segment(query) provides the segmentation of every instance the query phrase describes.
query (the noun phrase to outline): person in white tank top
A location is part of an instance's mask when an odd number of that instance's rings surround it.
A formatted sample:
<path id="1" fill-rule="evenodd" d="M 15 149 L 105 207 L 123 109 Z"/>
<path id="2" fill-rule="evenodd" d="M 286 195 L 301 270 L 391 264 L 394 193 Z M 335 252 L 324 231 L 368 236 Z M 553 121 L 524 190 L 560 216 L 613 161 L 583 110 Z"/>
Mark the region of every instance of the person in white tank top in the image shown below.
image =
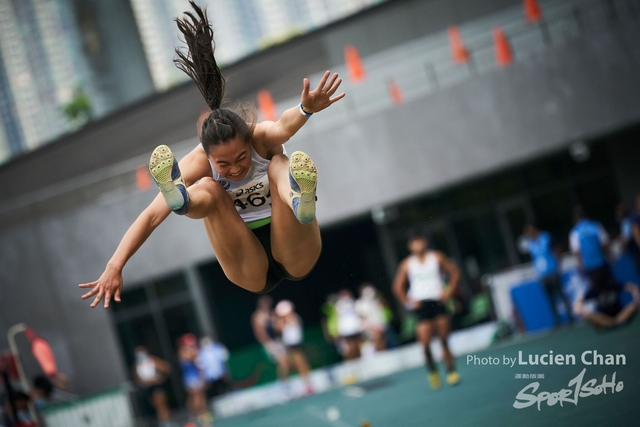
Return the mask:
<path id="1" fill-rule="evenodd" d="M 154 150 L 149 165 L 149 169 L 161 192 L 129 228 L 101 276 L 95 281 L 78 285 L 89 290 L 82 299 L 94 298 L 91 307 L 95 307 L 102 301 L 106 309 L 112 300 L 120 301 L 123 280 L 122 271 L 127 262 L 150 235 L 172 212 L 194 219 L 202 219 L 213 250 L 227 278 L 236 285 L 255 293 L 269 293 L 282 279 L 300 280 L 309 274 L 318 260 L 322 246 L 318 223 L 315 218 L 317 177 L 316 166 L 307 154 L 296 150 L 288 159 L 283 146 L 311 117 L 344 97 L 344 93 L 336 93 L 342 81 L 336 73 L 325 72 L 317 87 L 312 90 L 308 79 L 304 78 L 300 103 L 284 111 L 279 120 L 256 122 L 255 117 L 249 118 L 222 107 L 225 82 L 214 56 L 213 30 L 204 10 L 191 1 L 192 12 L 176 20 L 180 32 L 188 47 L 188 51 L 177 50 L 176 66 L 194 80 L 210 109 L 198 119 L 197 132 L 201 145 L 196 147 L 178 163 L 168 146 L 162 145 Z"/>
<path id="2" fill-rule="evenodd" d="M 304 395 L 308 395 L 313 393 L 313 389 L 309 374 L 310 372 L 310 367 L 302 346 L 303 336 L 303 329 L 302 320 L 299 315 L 295 312 L 295 308 L 292 302 L 288 300 L 281 300 L 276 306 L 274 312 L 276 317 L 275 326 L 280 338 L 286 349 L 288 357 L 290 358 L 305 384 Z"/>
<path id="3" fill-rule="evenodd" d="M 135 360 L 132 372 L 133 379 L 138 386 L 142 388 L 146 396 L 154 408 L 159 425 L 159 427 L 166 427 L 170 425 L 170 411 L 163 385 L 166 381 L 170 373 L 170 367 L 169 363 L 157 357 L 150 355 L 146 347 L 142 346 L 137 346 L 134 351 Z"/>
<path id="4" fill-rule="evenodd" d="M 409 310 L 413 311 L 417 318 L 416 335 L 424 350 L 427 368 L 429 373 L 428 378 L 432 388 L 439 389 L 441 382 L 430 348 L 431 339 L 435 333 L 441 341 L 443 352 L 443 359 L 448 371 L 447 376 L 447 382 L 452 385 L 459 383 L 459 376 L 455 370 L 454 360 L 448 345 L 448 337 L 450 330 L 450 320 L 445 308 L 444 303 L 451 298 L 457 288 L 460 274 L 456 265 L 441 252 L 428 249 L 428 239 L 420 234 L 409 239 L 408 244 L 410 255 L 401 262 L 393 283 L 393 291 L 398 300 Z M 443 274 L 448 276 L 449 286 L 445 288 Z"/>

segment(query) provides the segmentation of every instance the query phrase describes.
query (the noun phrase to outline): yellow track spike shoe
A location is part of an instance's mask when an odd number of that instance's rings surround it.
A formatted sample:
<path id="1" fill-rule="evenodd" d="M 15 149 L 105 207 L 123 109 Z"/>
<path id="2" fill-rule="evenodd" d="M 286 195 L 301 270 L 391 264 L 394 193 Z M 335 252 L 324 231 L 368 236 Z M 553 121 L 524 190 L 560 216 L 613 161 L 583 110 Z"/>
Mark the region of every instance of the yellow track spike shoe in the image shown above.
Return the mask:
<path id="1" fill-rule="evenodd" d="M 430 372 L 428 375 L 428 381 L 432 389 L 437 390 L 441 387 L 441 381 L 438 373 L 436 372 Z"/>
<path id="2" fill-rule="evenodd" d="M 459 374 L 455 371 L 451 371 L 447 373 L 446 379 L 448 384 L 451 385 L 455 385 L 459 383 L 460 382 L 460 378 Z"/>
<path id="3" fill-rule="evenodd" d="M 300 151 L 296 151 L 291 155 L 289 163 L 289 178 L 291 189 L 290 195 L 292 202 L 293 212 L 300 223 L 305 224 L 309 224 L 315 219 L 316 205 L 317 171 L 315 164 L 307 154 Z"/>
<path id="4" fill-rule="evenodd" d="M 165 145 L 160 145 L 152 153 L 149 164 L 149 169 L 153 178 L 158 186 L 167 204 L 172 211 L 180 215 L 187 214 L 188 208 L 189 198 L 185 182 L 181 176 L 177 161 L 169 148 Z"/>

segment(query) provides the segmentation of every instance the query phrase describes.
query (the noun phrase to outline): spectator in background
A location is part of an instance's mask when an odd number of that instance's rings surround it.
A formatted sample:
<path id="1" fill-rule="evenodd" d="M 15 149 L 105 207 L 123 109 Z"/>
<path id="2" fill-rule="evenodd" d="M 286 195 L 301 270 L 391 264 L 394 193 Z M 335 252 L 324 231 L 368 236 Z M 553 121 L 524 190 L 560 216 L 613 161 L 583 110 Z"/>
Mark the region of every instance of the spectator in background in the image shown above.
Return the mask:
<path id="1" fill-rule="evenodd" d="M 255 310 L 251 318 L 251 323 L 254 335 L 257 341 L 262 345 L 264 350 L 268 357 L 277 363 L 277 371 L 278 377 L 281 381 L 285 381 L 288 377 L 289 367 L 289 363 L 286 350 L 283 344 L 276 339 L 276 333 L 272 310 L 272 306 L 273 302 L 271 297 L 267 295 L 262 295 L 257 301 Z"/>
<path id="2" fill-rule="evenodd" d="M 170 373 L 170 367 L 169 363 L 157 357 L 150 355 L 146 347 L 142 346 L 137 346 L 134 351 L 135 353 L 135 363 L 133 369 L 133 377 L 136 384 L 141 387 L 145 395 L 149 400 L 155 410 L 159 425 L 159 427 L 170 427 L 170 412 L 165 392 L 163 385 L 166 381 Z"/>
<path id="3" fill-rule="evenodd" d="M 356 311 L 360 317 L 362 322 L 362 327 L 365 334 L 365 338 L 373 344 L 375 351 L 381 351 L 386 349 L 385 332 L 388 326 L 385 316 L 384 306 L 379 299 L 375 288 L 369 283 L 364 283 L 360 289 L 360 296 L 355 305 Z"/>
<path id="4" fill-rule="evenodd" d="M 438 334 L 443 350 L 443 359 L 448 372 L 446 378 L 450 385 L 459 384 L 460 378 L 455 368 L 455 362 L 449 347 L 448 339 L 450 331 L 450 319 L 444 305 L 456 291 L 460 276 L 457 266 L 441 252 L 429 249 L 427 237 L 420 235 L 415 235 L 409 239 L 408 244 L 410 255 L 401 262 L 393 282 L 392 288 L 394 293 L 402 305 L 416 314 L 418 321 L 416 328 L 416 335 L 422 346 L 425 356 L 428 373 L 428 381 L 433 389 L 438 389 L 441 385 L 440 379 L 430 347 L 431 340 L 434 334 Z M 443 273 L 448 274 L 450 284 L 446 291 L 444 286 Z"/>
<path id="5" fill-rule="evenodd" d="M 636 284 L 629 282 L 622 286 L 612 281 L 610 282 L 601 282 L 596 286 L 591 286 L 585 295 L 579 299 L 576 303 L 575 311 L 595 326 L 608 329 L 625 323 L 630 320 L 637 310 L 640 305 L 640 293 Z M 621 294 L 623 290 L 629 292 L 633 297 L 632 301 L 623 307 L 621 303 Z M 583 301 L 595 300 L 595 310 L 587 310 L 584 306 Z"/>
<path id="6" fill-rule="evenodd" d="M 35 408 L 39 411 L 43 409 L 52 402 L 51 400 L 54 389 L 54 386 L 47 376 L 43 375 L 37 375 L 33 380 L 33 385 L 31 393 Z"/>
<path id="7" fill-rule="evenodd" d="M 352 292 L 346 289 L 340 291 L 335 306 L 337 321 L 337 328 L 339 336 L 339 344 L 342 348 L 343 360 L 352 360 L 360 357 L 360 351 L 362 328 L 361 321 L 355 307 L 355 302 Z"/>
<path id="8" fill-rule="evenodd" d="M 183 383 L 187 394 L 187 408 L 190 416 L 196 423 L 200 422 L 206 426 L 210 419 L 207 407 L 206 396 L 206 385 L 202 373 L 199 358 L 199 352 L 197 339 L 194 334 L 188 333 L 180 338 L 178 344 L 178 357 L 182 374 Z"/>
<path id="9" fill-rule="evenodd" d="M 302 321 L 299 315 L 295 311 L 293 303 L 288 300 L 282 300 L 275 306 L 275 327 L 286 350 L 287 356 L 293 364 L 305 383 L 304 395 L 308 395 L 313 394 L 313 389 L 309 375 L 310 369 L 308 361 L 302 347 L 303 333 Z"/>
<path id="10" fill-rule="evenodd" d="M 622 252 L 627 251 L 629 244 L 633 241 L 632 228 L 632 216 L 627 206 L 624 202 L 620 202 L 616 207 L 615 212 L 616 220 L 620 226 L 619 238 L 618 239 L 622 248 Z"/>
<path id="11" fill-rule="evenodd" d="M 229 354 L 227 348 L 220 343 L 216 342 L 209 336 L 203 336 L 200 340 L 199 358 L 202 371 L 205 380 L 207 384 L 208 393 L 209 397 L 214 397 L 228 393 L 232 388 L 227 367 L 227 362 L 229 358 Z"/>
<path id="12" fill-rule="evenodd" d="M 15 412 L 14 417 L 16 421 L 14 427 L 38 427 L 38 422 L 32 418 L 29 408 L 29 406 L 31 399 L 29 395 L 21 391 L 14 391 L 12 394 L 11 399 L 13 402 L 15 408 Z"/>
<path id="13" fill-rule="evenodd" d="M 579 267 L 584 274 L 588 277 L 591 287 L 595 289 L 604 289 L 610 286 L 613 281 L 613 278 L 607 261 L 606 250 L 609 243 L 609 237 L 605 229 L 599 222 L 588 219 L 582 207 L 577 205 L 574 209 L 574 217 L 575 225 L 571 231 L 569 238 L 571 251 L 577 258 Z"/>
<path id="14" fill-rule="evenodd" d="M 341 354 L 341 350 L 337 344 L 339 336 L 338 327 L 338 319 L 335 304 L 337 302 L 338 298 L 337 294 L 329 294 L 325 302 L 321 307 L 321 311 L 323 315 L 321 323 L 323 334 L 326 341 L 335 344 L 339 354 Z"/>
<path id="15" fill-rule="evenodd" d="M 556 295 L 560 298 L 566 309 L 568 317 L 569 323 L 572 323 L 572 308 L 568 298 L 563 290 L 561 281 L 559 260 L 553 250 L 553 243 L 551 235 L 548 232 L 539 230 L 535 224 L 527 224 L 524 228 L 524 237 L 521 241 L 521 251 L 528 253 L 531 257 L 533 262 L 533 266 L 549 298 L 556 325 L 557 328 L 561 325 L 561 321 L 556 304 Z"/>

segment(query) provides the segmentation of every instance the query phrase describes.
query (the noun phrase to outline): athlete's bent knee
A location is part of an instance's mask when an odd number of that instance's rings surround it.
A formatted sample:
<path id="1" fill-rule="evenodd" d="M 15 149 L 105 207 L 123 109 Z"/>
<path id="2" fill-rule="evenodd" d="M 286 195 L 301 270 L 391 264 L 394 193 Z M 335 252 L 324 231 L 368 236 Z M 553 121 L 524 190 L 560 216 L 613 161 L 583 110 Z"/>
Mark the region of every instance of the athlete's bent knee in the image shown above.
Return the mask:
<path id="1" fill-rule="evenodd" d="M 288 165 L 289 160 L 287 156 L 283 154 L 278 154 L 273 156 L 268 166 L 268 174 L 272 174 L 273 173 L 284 165 Z"/>

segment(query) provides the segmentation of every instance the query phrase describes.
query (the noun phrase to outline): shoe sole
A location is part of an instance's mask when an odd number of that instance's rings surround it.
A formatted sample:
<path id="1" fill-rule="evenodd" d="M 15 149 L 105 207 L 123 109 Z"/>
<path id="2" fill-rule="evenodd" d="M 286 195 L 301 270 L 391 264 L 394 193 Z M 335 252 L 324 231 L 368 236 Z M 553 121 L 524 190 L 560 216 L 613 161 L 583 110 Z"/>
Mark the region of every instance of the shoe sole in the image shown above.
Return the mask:
<path id="1" fill-rule="evenodd" d="M 172 178 L 172 172 L 175 162 L 175 157 L 167 145 L 160 145 L 152 153 L 149 164 L 149 170 L 164 197 L 167 204 L 171 210 L 176 210 L 184 207 L 184 198 L 182 193 L 176 186 Z"/>
<path id="2" fill-rule="evenodd" d="M 317 185 L 317 169 L 311 158 L 305 152 L 297 151 L 291 155 L 289 167 L 291 175 L 301 191 L 300 202 L 299 200 L 297 215 L 299 221 L 304 224 L 308 224 L 315 218 L 316 206 L 316 200 L 315 196 Z"/>

